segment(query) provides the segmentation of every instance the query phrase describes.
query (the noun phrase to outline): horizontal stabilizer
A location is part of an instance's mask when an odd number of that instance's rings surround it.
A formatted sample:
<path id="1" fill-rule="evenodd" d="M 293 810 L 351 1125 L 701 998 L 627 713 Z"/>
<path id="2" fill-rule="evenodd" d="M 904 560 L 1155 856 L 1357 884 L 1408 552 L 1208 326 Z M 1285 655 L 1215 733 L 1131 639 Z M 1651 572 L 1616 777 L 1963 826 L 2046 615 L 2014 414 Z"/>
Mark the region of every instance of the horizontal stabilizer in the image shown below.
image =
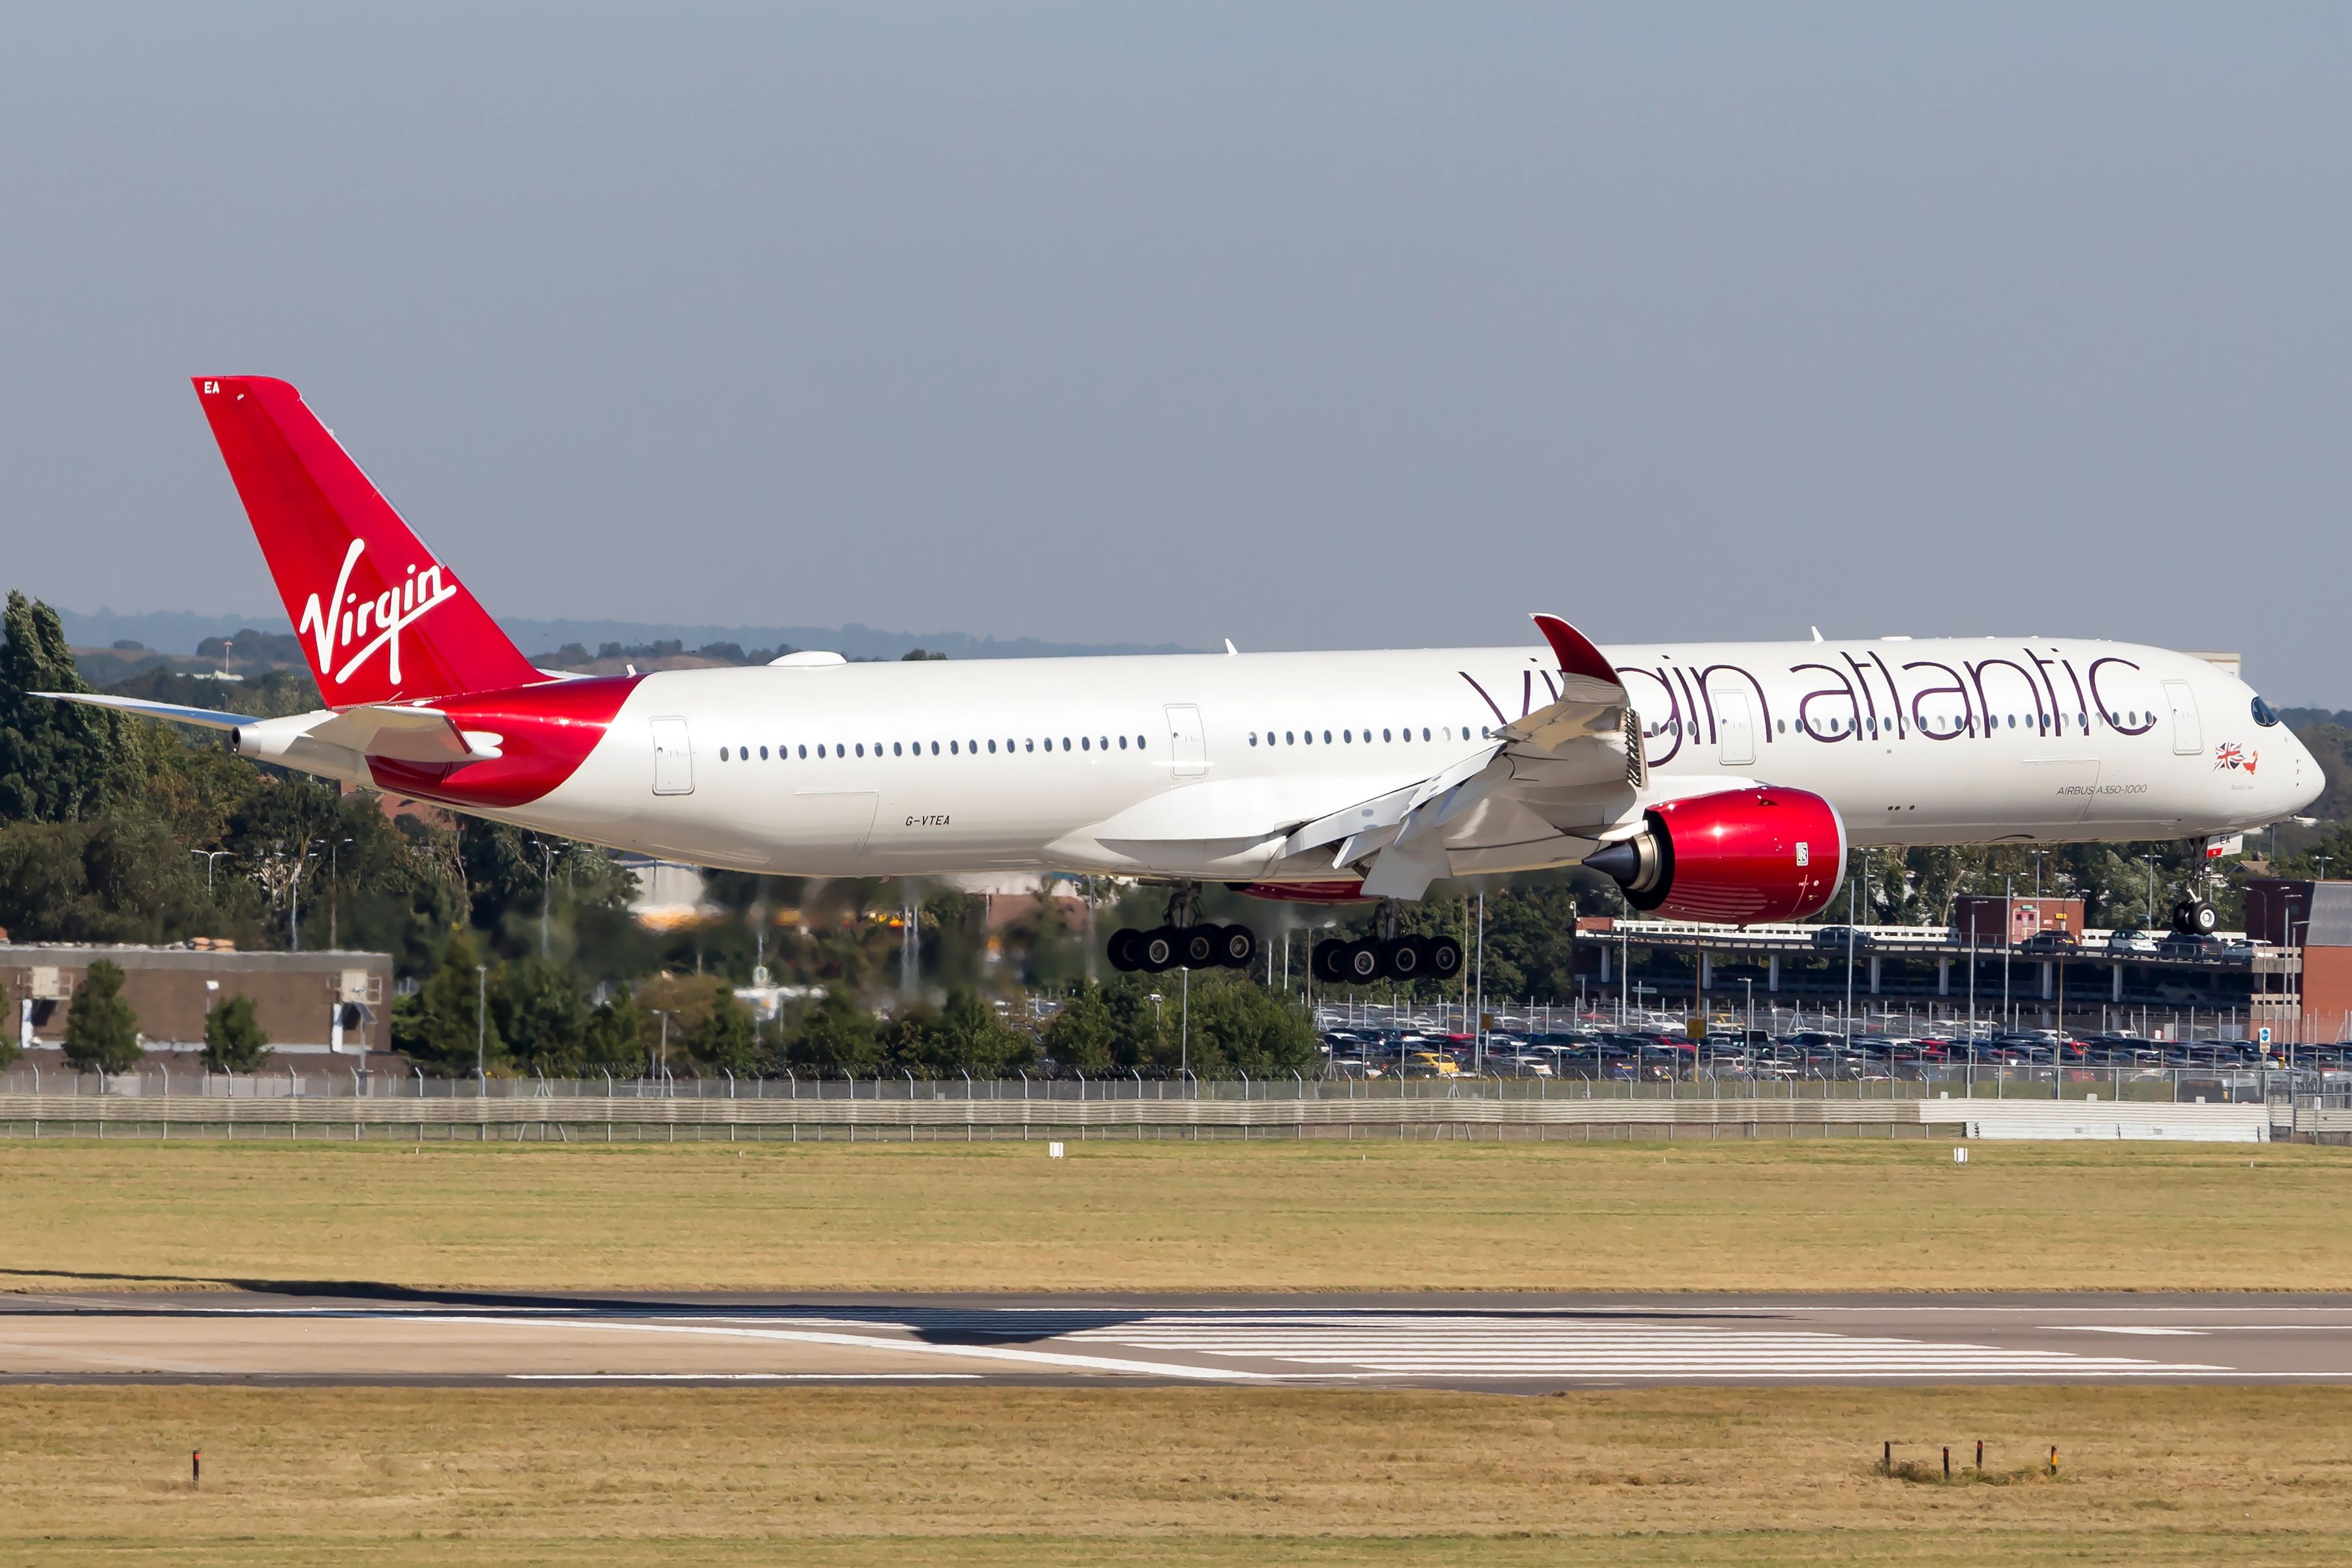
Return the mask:
<path id="1" fill-rule="evenodd" d="M 347 710 L 308 731 L 310 739 L 355 751 L 372 758 L 431 764 L 464 763 L 499 756 L 500 737 L 486 731 L 463 731 L 451 716 L 438 709 L 400 706 L 371 706 Z"/>
<path id="2" fill-rule="evenodd" d="M 256 722 L 254 717 L 129 697 L 101 694 L 36 691 L 33 696 L 134 713 L 152 718 L 215 729 L 233 730 Z"/>

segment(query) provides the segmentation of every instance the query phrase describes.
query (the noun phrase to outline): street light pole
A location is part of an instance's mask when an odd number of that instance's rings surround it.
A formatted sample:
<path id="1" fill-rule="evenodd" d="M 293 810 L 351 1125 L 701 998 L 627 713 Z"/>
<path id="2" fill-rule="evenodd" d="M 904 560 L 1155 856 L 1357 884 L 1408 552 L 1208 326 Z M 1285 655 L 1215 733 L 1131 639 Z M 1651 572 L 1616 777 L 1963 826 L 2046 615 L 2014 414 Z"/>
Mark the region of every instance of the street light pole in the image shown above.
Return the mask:
<path id="1" fill-rule="evenodd" d="M 476 967 L 478 975 L 478 1077 L 486 1093 L 486 964 L 478 963 Z"/>
<path id="2" fill-rule="evenodd" d="M 2004 919 L 2002 1006 L 2004 1030 L 2014 1030 L 2014 1021 L 2011 1013 L 2011 959 L 2014 944 L 2013 877 L 2004 875 Z"/>
<path id="3" fill-rule="evenodd" d="M 206 859 L 206 885 L 208 896 L 213 889 L 215 868 L 217 858 L 230 855 L 234 852 L 225 849 L 211 850 L 193 849 L 189 853 Z"/>

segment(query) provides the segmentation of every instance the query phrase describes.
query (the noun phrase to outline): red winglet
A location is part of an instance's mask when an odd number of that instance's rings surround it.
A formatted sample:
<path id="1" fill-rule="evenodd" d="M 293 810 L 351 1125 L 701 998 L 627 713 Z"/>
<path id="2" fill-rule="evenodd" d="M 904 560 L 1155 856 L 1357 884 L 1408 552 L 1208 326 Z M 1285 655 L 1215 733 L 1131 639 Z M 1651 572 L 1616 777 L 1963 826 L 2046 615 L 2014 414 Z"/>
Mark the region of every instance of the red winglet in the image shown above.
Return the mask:
<path id="1" fill-rule="evenodd" d="M 1595 646 L 1570 624 L 1557 616 L 1538 612 L 1530 616 L 1552 647 L 1563 673 L 1587 677 L 1613 685 L 1622 685 L 1619 676 Z"/>

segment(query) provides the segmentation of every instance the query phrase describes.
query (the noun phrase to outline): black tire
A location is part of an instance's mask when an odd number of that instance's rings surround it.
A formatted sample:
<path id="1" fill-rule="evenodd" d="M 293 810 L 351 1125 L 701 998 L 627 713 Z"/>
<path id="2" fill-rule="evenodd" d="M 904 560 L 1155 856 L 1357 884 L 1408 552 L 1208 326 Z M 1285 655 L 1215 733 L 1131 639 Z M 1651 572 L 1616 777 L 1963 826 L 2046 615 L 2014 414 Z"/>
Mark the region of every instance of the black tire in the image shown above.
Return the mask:
<path id="1" fill-rule="evenodd" d="M 1177 932 L 1173 928 L 1162 926 L 1139 933 L 1136 950 L 1139 969 L 1145 973 L 1159 974 L 1177 966 L 1181 957 Z"/>
<path id="2" fill-rule="evenodd" d="M 1220 961 L 1222 929 L 1215 924 L 1186 926 L 1177 933 L 1180 963 L 1187 968 L 1204 969 L 1217 966 Z"/>
<path id="3" fill-rule="evenodd" d="M 1407 983 L 1420 979 L 1428 972 L 1429 959 L 1427 938 L 1406 935 L 1383 945 L 1382 973 L 1384 977 Z"/>
<path id="4" fill-rule="evenodd" d="M 1131 928 L 1121 928 L 1113 933 L 1108 942 L 1108 959 L 1113 969 L 1120 973 L 1132 973 L 1140 968 L 1139 953 L 1141 933 Z"/>
<path id="5" fill-rule="evenodd" d="M 1340 959 L 1343 983 L 1358 984 L 1369 984 L 1381 978 L 1383 971 L 1383 957 L 1380 943 L 1367 940 L 1345 943 Z"/>
<path id="6" fill-rule="evenodd" d="M 2171 922 L 2173 930 L 2183 934 L 2195 935 L 2210 935 L 2218 928 L 2218 916 L 2212 906 L 2202 899 L 2191 896 L 2182 898 L 2171 909 Z"/>
<path id="7" fill-rule="evenodd" d="M 1259 952 L 1257 940 L 1250 927 L 1239 924 L 1231 924 L 1219 929 L 1218 959 L 1224 967 L 1245 971 Z"/>
<path id="8" fill-rule="evenodd" d="M 1323 984 L 1336 984 L 1343 983 L 1342 956 L 1347 944 L 1334 942 L 1323 942 L 1316 944 L 1312 951 L 1311 968 L 1315 980 Z"/>
<path id="9" fill-rule="evenodd" d="M 1449 937 L 1429 938 L 1427 977 L 1441 982 L 1454 979 L 1460 974 L 1463 965 L 1463 953 L 1460 942 Z"/>

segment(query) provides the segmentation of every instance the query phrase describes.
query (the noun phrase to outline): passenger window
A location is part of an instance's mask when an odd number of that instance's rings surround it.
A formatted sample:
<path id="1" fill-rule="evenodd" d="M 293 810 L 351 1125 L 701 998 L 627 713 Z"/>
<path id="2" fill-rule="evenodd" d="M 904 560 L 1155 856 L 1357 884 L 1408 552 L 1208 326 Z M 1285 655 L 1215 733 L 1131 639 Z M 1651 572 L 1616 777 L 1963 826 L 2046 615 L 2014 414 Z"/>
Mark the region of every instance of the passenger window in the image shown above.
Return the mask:
<path id="1" fill-rule="evenodd" d="M 1328 744 L 1331 743 L 1331 732 L 1327 730 L 1322 732 L 1322 738 L 1323 743 Z"/>
<path id="2" fill-rule="evenodd" d="M 1033 752 L 1035 749 L 1034 738 L 1027 742 L 1026 750 Z"/>
<path id="3" fill-rule="evenodd" d="M 1061 749 L 1066 752 L 1071 749 L 1071 742 L 1069 738 L 1066 736 L 1061 739 Z"/>
<path id="4" fill-rule="evenodd" d="M 992 755 L 997 750 L 997 742 L 992 738 L 987 743 L 988 752 Z"/>
<path id="5" fill-rule="evenodd" d="M 1423 727 L 1422 731 L 1422 741 L 1426 742 L 1431 740 L 1431 731 L 1427 727 Z"/>
<path id="6" fill-rule="evenodd" d="M 1123 734 L 1118 741 L 1119 749 L 1127 749 L 1127 737 Z"/>
<path id="7" fill-rule="evenodd" d="M 892 745 L 892 755 L 903 755 L 902 748 L 900 743 L 894 742 Z"/>
<path id="8" fill-rule="evenodd" d="M 1391 731 L 1384 728 L 1382 733 L 1382 739 L 1384 742 L 1391 742 L 1392 738 Z"/>
<path id="9" fill-rule="evenodd" d="M 1136 738 L 1136 745 L 1139 750 L 1145 749 L 1145 736 L 1139 734 Z"/>

